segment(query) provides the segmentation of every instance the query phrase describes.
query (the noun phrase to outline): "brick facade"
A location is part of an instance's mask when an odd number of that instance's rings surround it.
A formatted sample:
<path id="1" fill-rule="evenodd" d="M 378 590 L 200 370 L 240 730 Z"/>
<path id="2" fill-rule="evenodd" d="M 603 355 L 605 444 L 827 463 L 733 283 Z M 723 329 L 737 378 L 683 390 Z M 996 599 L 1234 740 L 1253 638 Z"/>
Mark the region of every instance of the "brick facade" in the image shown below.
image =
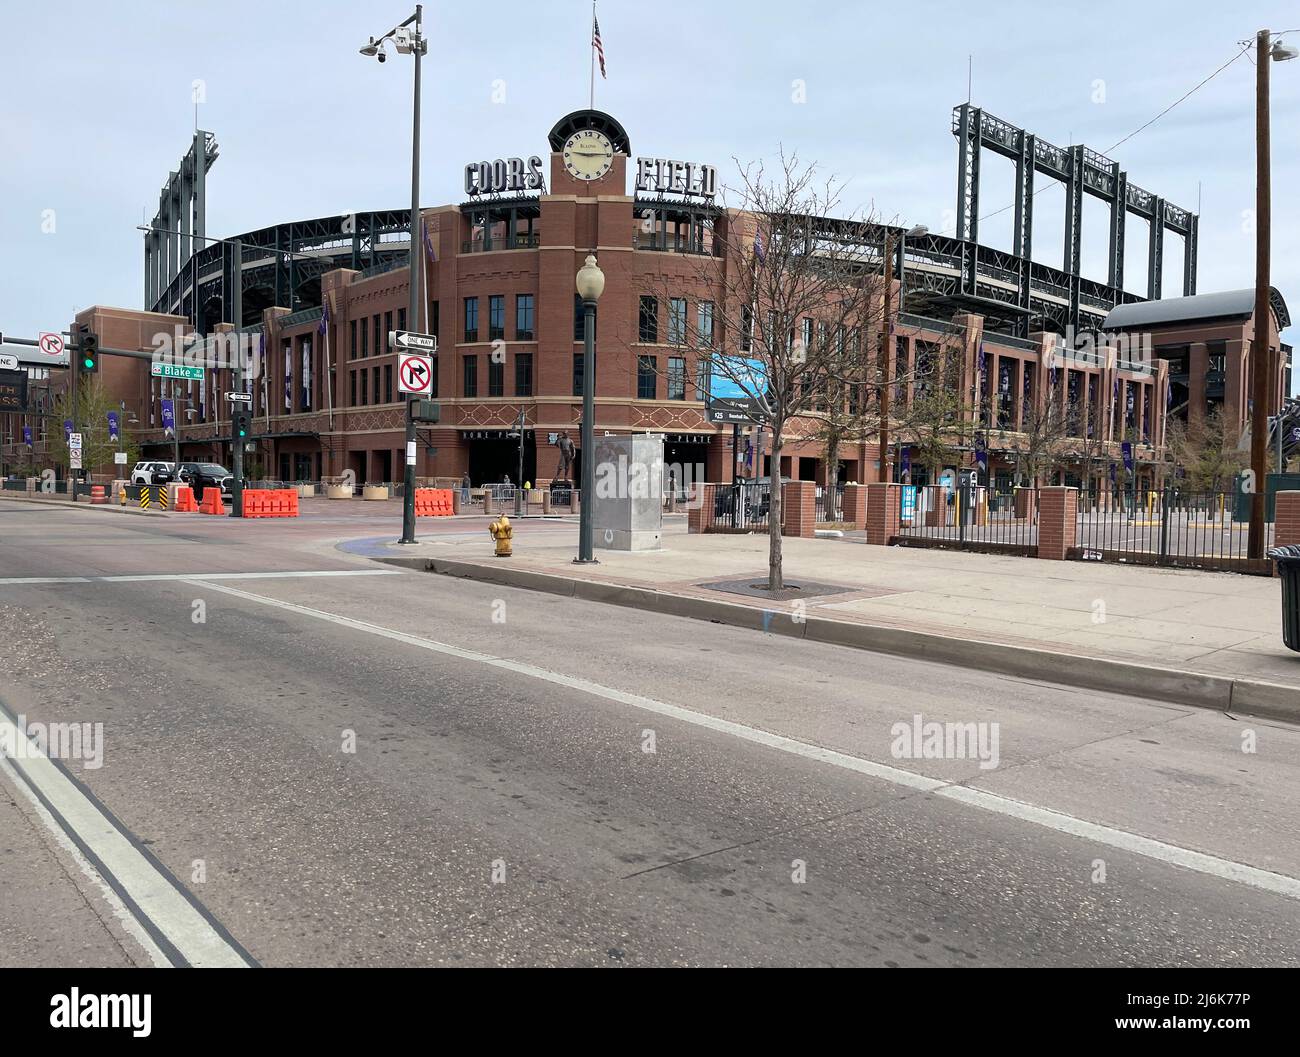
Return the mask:
<path id="1" fill-rule="evenodd" d="M 1038 506 L 1038 558 L 1061 561 L 1067 558 L 1069 550 L 1076 546 L 1078 493 L 1077 489 L 1066 487 L 1048 487 L 1041 489 Z"/>

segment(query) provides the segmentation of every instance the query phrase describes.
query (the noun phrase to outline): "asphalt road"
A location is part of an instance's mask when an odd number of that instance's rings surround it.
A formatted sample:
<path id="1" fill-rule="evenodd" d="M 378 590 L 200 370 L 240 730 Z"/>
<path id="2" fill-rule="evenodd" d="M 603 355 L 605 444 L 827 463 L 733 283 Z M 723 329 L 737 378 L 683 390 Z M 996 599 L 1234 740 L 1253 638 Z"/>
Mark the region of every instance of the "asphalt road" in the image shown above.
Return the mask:
<path id="1" fill-rule="evenodd" d="M 385 567 L 337 549 L 341 537 L 377 534 L 370 522 L 235 523 L 60 510 L 0 502 L 0 700 L 12 721 L 103 723 L 103 766 L 65 758 L 62 771 L 16 760 L 0 769 L 0 965 L 256 964 L 271 965 L 1288 965 L 1300 958 L 1300 729 L 1150 701 L 1082 691 Z M 899 756 L 895 723 L 973 723 L 997 744 L 997 761 Z M 482 532 L 481 523 L 456 521 L 429 530 Z M 520 534 L 573 531 L 555 523 L 523 526 Z"/>

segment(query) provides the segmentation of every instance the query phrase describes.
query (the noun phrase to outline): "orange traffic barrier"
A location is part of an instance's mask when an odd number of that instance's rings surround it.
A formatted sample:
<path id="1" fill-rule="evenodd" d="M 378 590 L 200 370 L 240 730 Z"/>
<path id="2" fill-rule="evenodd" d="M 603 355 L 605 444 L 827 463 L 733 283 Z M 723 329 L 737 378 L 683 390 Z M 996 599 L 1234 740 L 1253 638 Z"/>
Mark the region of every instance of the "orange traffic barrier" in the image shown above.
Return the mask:
<path id="1" fill-rule="evenodd" d="M 90 502 L 95 505 L 102 505 L 108 503 L 108 498 L 103 485 L 93 485 L 91 491 L 91 497 Z"/>
<path id="2" fill-rule="evenodd" d="M 200 513 L 215 515 L 224 515 L 225 511 L 220 488 L 205 488 L 199 508 Z"/>
<path id="3" fill-rule="evenodd" d="M 198 512 L 199 507 L 194 498 L 192 486 L 177 486 L 176 491 L 176 498 L 175 505 L 173 509 L 177 512 Z"/>
<path id="4" fill-rule="evenodd" d="M 451 516 L 453 512 L 452 490 L 447 489 L 421 488 L 415 490 L 415 510 L 416 516 Z"/>
<path id="5" fill-rule="evenodd" d="M 296 489 L 245 489 L 242 494 L 243 498 L 243 517 L 249 518 L 299 517 L 298 495 Z"/>

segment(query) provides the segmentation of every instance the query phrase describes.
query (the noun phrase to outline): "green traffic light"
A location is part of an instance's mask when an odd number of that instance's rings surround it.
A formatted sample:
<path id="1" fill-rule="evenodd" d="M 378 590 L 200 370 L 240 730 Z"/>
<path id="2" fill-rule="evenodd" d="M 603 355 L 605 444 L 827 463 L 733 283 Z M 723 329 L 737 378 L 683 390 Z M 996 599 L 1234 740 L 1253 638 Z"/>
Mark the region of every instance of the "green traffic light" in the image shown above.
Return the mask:
<path id="1" fill-rule="evenodd" d="M 88 370 L 93 370 L 95 365 L 95 361 L 92 357 L 88 357 L 83 359 L 83 366 Z"/>

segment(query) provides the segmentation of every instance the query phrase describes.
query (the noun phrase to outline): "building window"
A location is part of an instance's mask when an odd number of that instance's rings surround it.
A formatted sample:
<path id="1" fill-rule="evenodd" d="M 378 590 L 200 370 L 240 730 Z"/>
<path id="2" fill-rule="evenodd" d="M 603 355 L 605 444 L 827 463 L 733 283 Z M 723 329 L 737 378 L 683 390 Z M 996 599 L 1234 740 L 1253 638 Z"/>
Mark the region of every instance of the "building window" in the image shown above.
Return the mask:
<path id="1" fill-rule="evenodd" d="M 686 360 L 681 357 L 669 357 L 668 362 L 667 385 L 667 399 L 672 400 L 686 400 Z"/>
<path id="2" fill-rule="evenodd" d="M 533 396 L 533 353 L 521 353 L 515 355 L 515 396 Z"/>
<path id="3" fill-rule="evenodd" d="M 362 319 L 360 323 L 360 346 L 359 357 L 364 358 L 368 356 L 368 341 L 369 329 L 366 320 Z"/>
<path id="4" fill-rule="evenodd" d="M 463 341 L 468 342 L 478 342 L 478 297 L 466 297 L 464 301 L 464 334 Z"/>
<path id="5" fill-rule="evenodd" d="M 463 360 L 463 397 L 477 397 L 478 393 L 477 364 L 477 357 L 473 355 L 466 355 Z"/>
<path id="6" fill-rule="evenodd" d="M 358 393 L 357 370 L 350 371 L 350 397 L 349 406 L 358 406 Z"/>
<path id="7" fill-rule="evenodd" d="M 584 373 L 584 353 L 575 353 L 573 357 L 573 378 L 572 395 L 577 396 L 583 395 Z"/>
<path id="8" fill-rule="evenodd" d="M 753 312 L 750 306 L 744 305 L 741 311 L 741 324 L 740 347 L 741 351 L 750 351 L 752 346 L 753 320 Z"/>
<path id="9" fill-rule="evenodd" d="M 652 344 L 658 342 L 657 298 L 652 295 L 642 295 L 640 299 L 639 316 L 639 342 Z"/>
<path id="10" fill-rule="evenodd" d="M 505 329 L 504 324 L 504 295 L 490 295 L 489 300 L 489 341 L 504 340 Z"/>
<path id="11" fill-rule="evenodd" d="M 372 368 L 372 379 L 373 401 L 376 405 L 380 403 L 381 393 L 381 368 L 377 365 Z"/>
<path id="12" fill-rule="evenodd" d="M 698 303 L 698 342 L 700 348 L 712 348 L 714 343 L 714 303 L 705 301 Z"/>
<path id="13" fill-rule="evenodd" d="M 404 332 L 407 328 L 406 308 L 403 307 L 398 309 L 397 318 L 397 329 Z"/>
<path id="14" fill-rule="evenodd" d="M 667 339 L 669 344 L 678 345 L 684 344 L 686 339 L 687 305 L 685 298 L 671 298 L 670 303 L 670 310 Z"/>
<path id="15" fill-rule="evenodd" d="M 381 342 L 381 318 L 379 314 L 374 314 L 372 322 L 372 328 L 373 332 L 372 339 L 372 343 L 373 355 L 377 356 L 381 354 L 383 346 Z"/>
<path id="16" fill-rule="evenodd" d="M 429 396 L 436 399 L 439 394 L 439 381 L 440 357 L 435 354 L 431 359 L 431 386 Z"/>
<path id="17" fill-rule="evenodd" d="M 575 293 L 574 300 L 574 341 L 585 341 L 584 320 L 584 304 L 580 296 Z"/>
<path id="18" fill-rule="evenodd" d="M 393 379 L 392 372 L 392 364 L 384 365 L 384 402 L 389 403 L 393 402 L 393 388 L 392 383 Z"/>
<path id="19" fill-rule="evenodd" d="M 516 298 L 516 340 L 529 341 L 534 340 L 535 335 L 534 326 L 534 294 L 519 294 Z"/>
<path id="20" fill-rule="evenodd" d="M 368 404 L 368 382 L 369 372 L 364 368 L 359 371 L 360 379 L 360 405 L 364 406 Z"/>
<path id="21" fill-rule="evenodd" d="M 813 320 L 808 317 L 803 317 L 802 322 L 801 339 L 805 352 L 810 351 L 813 346 Z"/>
<path id="22" fill-rule="evenodd" d="M 356 358 L 358 354 L 358 346 L 357 323 L 353 319 L 350 323 L 350 337 L 349 352 L 350 358 Z"/>
<path id="23" fill-rule="evenodd" d="M 439 334 L 440 317 L 439 308 L 439 302 L 436 300 L 431 302 L 429 306 L 428 327 L 428 333 L 436 338 Z"/>
<path id="24" fill-rule="evenodd" d="M 504 384 L 505 364 L 493 357 L 489 357 L 487 366 L 488 374 L 488 397 L 504 397 Z"/>
<path id="25" fill-rule="evenodd" d="M 656 357 L 643 355 L 638 357 L 637 382 L 637 398 L 652 400 L 657 398 L 657 362 Z"/>
<path id="26" fill-rule="evenodd" d="M 391 337 L 393 313 L 389 311 L 384 314 L 383 346 L 377 346 L 377 354 L 378 348 L 382 347 L 385 353 L 392 353 Z"/>

